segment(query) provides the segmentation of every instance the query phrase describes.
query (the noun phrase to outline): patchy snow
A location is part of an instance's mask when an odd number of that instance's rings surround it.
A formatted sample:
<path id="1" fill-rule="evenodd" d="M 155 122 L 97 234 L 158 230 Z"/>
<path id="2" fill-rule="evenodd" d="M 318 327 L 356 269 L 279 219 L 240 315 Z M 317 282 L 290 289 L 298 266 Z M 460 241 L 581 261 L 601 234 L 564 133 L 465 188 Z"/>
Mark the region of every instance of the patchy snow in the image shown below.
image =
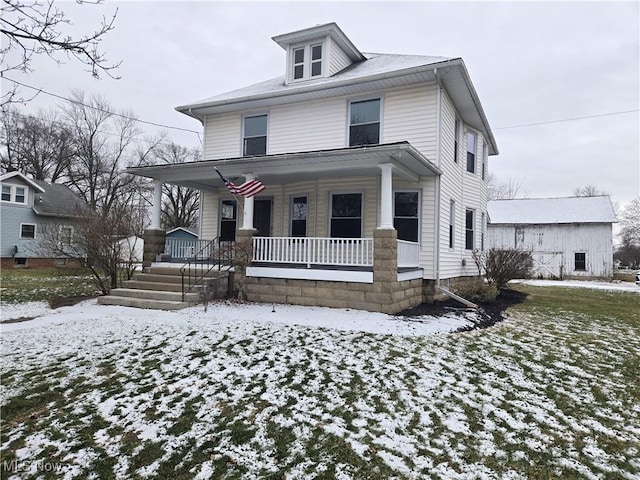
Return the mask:
<path id="1" fill-rule="evenodd" d="M 333 329 L 344 331 L 356 331 L 377 334 L 387 334 L 405 336 L 418 336 L 430 334 L 451 332 L 463 327 L 469 327 L 480 321 L 480 314 L 470 311 L 462 311 L 439 317 L 430 316 L 402 317 L 350 309 L 340 309 L 321 307 L 308 307 L 291 305 L 224 302 L 210 303 L 205 313 L 203 305 L 172 312 L 167 312 L 156 310 L 143 310 L 145 318 L 163 320 L 167 319 L 186 320 L 197 318 L 204 318 L 225 323 L 271 323 Z M 136 308 L 98 305 L 96 299 L 85 301 L 73 306 L 51 310 L 42 302 L 34 302 L 18 305 L 2 305 L 2 320 L 38 317 L 28 321 L 0 324 L 0 332 L 6 332 L 90 319 L 97 321 L 105 319 L 119 319 L 123 321 L 140 315 L 141 310 Z"/>
<path id="2" fill-rule="evenodd" d="M 529 280 L 515 280 L 511 282 L 535 286 L 575 288 L 587 288 L 600 290 L 613 291 L 640 293 L 640 286 L 630 282 L 610 282 L 590 280 L 542 280 L 533 279 Z"/>

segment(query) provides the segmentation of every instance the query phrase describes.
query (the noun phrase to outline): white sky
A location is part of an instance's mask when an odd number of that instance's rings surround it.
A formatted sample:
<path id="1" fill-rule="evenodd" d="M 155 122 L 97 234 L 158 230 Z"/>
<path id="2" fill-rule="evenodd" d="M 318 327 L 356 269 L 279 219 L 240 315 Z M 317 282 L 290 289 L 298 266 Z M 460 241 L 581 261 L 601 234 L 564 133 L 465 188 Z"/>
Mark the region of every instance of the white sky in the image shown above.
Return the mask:
<path id="1" fill-rule="evenodd" d="M 35 71 L 27 75 L 10 72 L 8 77 L 65 97 L 74 88 L 103 96 L 117 109 L 128 109 L 143 120 L 201 131 L 200 123 L 175 111 L 174 107 L 284 74 L 285 53 L 270 37 L 334 20 L 361 51 L 463 57 L 497 140 L 501 155 L 491 157 L 490 168 L 500 179 L 516 178 L 522 182 L 521 192 L 533 197 L 570 196 L 576 187 L 591 184 L 610 193 L 615 202 L 626 203 L 640 193 L 640 127 L 639 123 L 640 69 L 639 2 L 391 2 L 299 2 L 295 3 L 195 2 L 108 2 L 100 6 L 58 2 L 73 23 L 70 32 L 87 32 L 93 29 L 102 15 L 110 16 L 117 6 L 116 29 L 103 39 L 102 47 L 110 61 L 123 61 L 116 74 L 122 79 L 94 79 L 72 59 L 59 66 L 46 57 L 36 58 L 32 65 Z M 168 138 L 188 146 L 199 145 L 197 134 L 168 130 Z M 42 93 L 22 109 L 29 112 L 61 102 Z M 507 127 L 597 115 L 601 117 L 514 128 Z M 144 125 L 145 133 L 158 133 L 160 129 Z M 2 79 L 3 91 L 11 84 Z"/>

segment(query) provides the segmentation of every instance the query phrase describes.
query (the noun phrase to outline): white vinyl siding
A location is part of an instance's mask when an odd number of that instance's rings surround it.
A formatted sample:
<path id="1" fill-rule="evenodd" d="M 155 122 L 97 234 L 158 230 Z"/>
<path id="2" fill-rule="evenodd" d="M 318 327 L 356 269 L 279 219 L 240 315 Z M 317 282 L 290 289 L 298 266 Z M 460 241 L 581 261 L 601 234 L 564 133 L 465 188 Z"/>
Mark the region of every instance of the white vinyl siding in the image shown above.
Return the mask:
<path id="1" fill-rule="evenodd" d="M 408 141 L 432 162 L 436 164 L 437 142 L 437 89 L 435 85 L 414 88 L 389 91 L 384 94 L 382 133 L 382 142 L 389 143 L 404 141 Z"/>
<path id="2" fill-rule="evenodd" d="M 343 96 L 342 98 L 322 100 L 322 101 L 274 107 L 270 108 L 269 141 L 268 151 L 272 154 L 345 147 L 346 115 L 347 104 Z"/>
<path id="3" fill-rule="evenodd" d="M 242 114 L 236 112 L 217 115 L 207 115 L 204 128 L 204 138 L 203 159 L 206 160 L 240 157 L 242 153 Z"/>
<path id="4" fill-rule="evenodd" d="M 328 61 L 328 69 L 325 76 L 330 76 L 338 72 L 351 65 L 351 61 L 348 57 L 339 46 L 328 37 L 326 42 L 326 46 L 328 51 L 329 56 Z"/>

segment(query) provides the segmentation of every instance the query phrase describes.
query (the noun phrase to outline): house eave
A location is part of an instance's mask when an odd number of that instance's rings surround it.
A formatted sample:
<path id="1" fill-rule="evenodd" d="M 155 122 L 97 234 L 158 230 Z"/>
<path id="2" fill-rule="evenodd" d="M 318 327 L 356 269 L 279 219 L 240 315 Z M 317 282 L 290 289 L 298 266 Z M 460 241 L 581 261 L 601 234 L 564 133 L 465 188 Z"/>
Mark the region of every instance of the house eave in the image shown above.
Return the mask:
<path id="1" fill-rule="evenodd" d="M 275 154 L 253 157 L 241 157 L 193 162 L 167 166 L 131 167 L 126 170 L 130 173 L 168 183 L 204 190 L 215 190 L 224 186 L 214 168 L 219 168 L 222 173 L 233 180 L 251 174 L 257 177 L 266 185 L 311 180 L 319 178 L 338 178 L 380 175 L 379 165 L 387 163 L 393 164 L 398 175 L 416 181 L 421 177 L 438 175 L 442 173 L 439 168 L 406 141 L 388 144 Z"/>

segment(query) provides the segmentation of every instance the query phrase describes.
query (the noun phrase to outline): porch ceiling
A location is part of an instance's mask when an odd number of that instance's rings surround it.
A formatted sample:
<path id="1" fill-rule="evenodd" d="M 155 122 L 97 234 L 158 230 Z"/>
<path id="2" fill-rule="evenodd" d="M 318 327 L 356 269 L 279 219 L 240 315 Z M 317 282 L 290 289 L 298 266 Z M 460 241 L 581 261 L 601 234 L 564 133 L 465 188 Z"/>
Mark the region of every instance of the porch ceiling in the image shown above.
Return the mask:
<path id="1" fill-rule="evenodd" d="M 210 160 L 180 164 L 129 168 L 130 173 L 173 184 L 204 190 L 215 190 L 224 186 L 214 168 L 215 166 L 227 177 L 238 183 L 238 177 L 243 177 L 247 174 L 253 174 L 267 186 L 271 184 L 281 184 L 323 178 L 340 178 L 354 176 L 368 176 L 381 174 L 378 165 L 389 163 L 394 164 L 394 174 L 416 181 L 422 176 L 440 175 L 441 171 L 407 141 L 389 144 L 269 155 L 254 157 L 242 157 L 218 160 Z"/>

